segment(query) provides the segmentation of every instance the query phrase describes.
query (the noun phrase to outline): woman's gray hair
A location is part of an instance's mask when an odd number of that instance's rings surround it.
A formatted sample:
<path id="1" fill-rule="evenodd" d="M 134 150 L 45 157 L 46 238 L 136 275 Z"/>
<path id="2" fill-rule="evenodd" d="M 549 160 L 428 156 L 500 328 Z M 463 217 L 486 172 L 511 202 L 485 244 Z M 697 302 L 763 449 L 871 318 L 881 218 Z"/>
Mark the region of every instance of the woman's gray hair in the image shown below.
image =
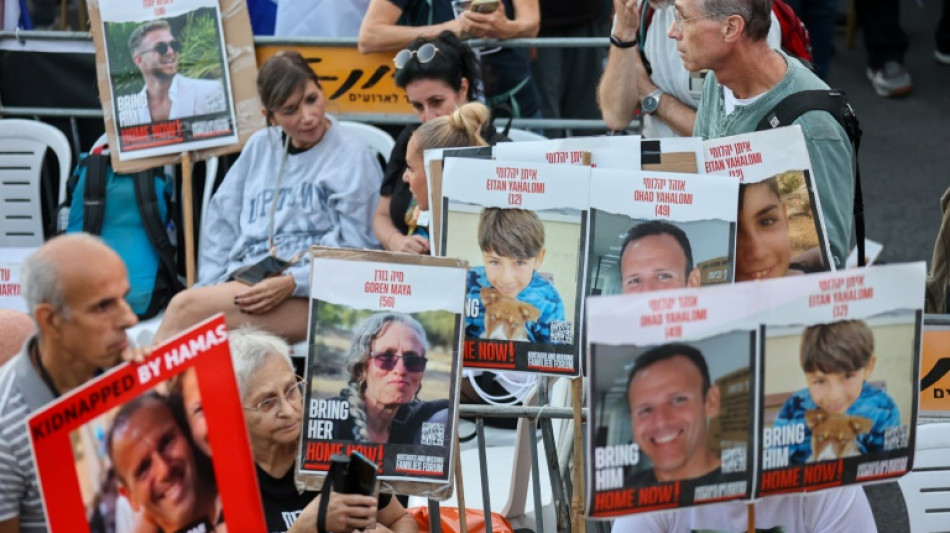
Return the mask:
<path id="1" fill-rule="evenodd" d="M 370 357 L 370 353 L 373 340 L 380 334 L 386 325 L 392 322 L 401 323 L 409 327 L 416 335 L 423 347 L 424 353 L 418 355 L 424 355 L 429 347 L 426 334 L 420 323 L 410 315 L 394 312 L 382 312 L 371 315 L 364 319 L 354 328 L 352 341 L 345 357 L 346 366 L 350 383 L 355 383 L 359 381 L 366 363 Z"/>
<path id="2" fill-rule="evenodd" d="M 348 374 L 348 388 L 343 390 L 343 396 L 348 400 L 350 415 L 354 420 L 355 440 L 365 442 L 369 441 L 363 397 L 366 385 L 362 378 L 363 372 L 371 354 L 372 343 L 389 323 L 402 323 L 412 330 L 422 345 L 424 356 L 429 347 L 425 331 L 419 322 L 410 315 L 394 312 L 380 312 L 369 316 L 364 319 L 354 328 L 352 341 L 345 357 L 345 361 Z"/>
<path id="3" fill-rule="evenodd" d="M 745 22 L 745 33 L 754 41 L 762 41 L 766 39 L 771 25 L 772 0 L 698 0 L 698 6 L 704 14 L 721 20 L 733 15 L 739 15 Z"/>
<path id="4" fill-rule="evenodd" d="M 269 358 L 274 356 L 282 358 L 293 373 L 293 365 L 289 353 L 290 349 L 288 344 L 280 337 L 251 326 L 243 326 L 229 332 L 229 341 L 234 369 L 237 379 L 241 398 L 243 400 L 248 392 L 247 387 L 251 378 L 265 363 Z"/>
<path id="5" fill-rule="evenodd" d="M 64 291 L 59 275 L 59 270 L 61 266 L 48 258 L 42 247 L 25 259 L 21 266 L 20 279 L 22 294 L 26 302 L 28 312 L 33 318 L 37 306 L 44 303 L 50 304 L 58 313 L 68 316 Z M 67 238 L 71 240 L 84 240 L 106 246 L 105 242 L 99 237 L 88 233 L 80 232 L 57 238 Z"/>

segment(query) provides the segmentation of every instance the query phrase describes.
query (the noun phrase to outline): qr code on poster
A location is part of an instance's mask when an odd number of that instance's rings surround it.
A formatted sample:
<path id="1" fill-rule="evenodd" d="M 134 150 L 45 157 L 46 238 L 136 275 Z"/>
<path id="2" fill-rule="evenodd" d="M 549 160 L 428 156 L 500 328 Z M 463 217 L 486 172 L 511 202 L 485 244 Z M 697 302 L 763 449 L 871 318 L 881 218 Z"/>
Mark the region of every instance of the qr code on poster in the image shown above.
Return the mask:
<path id="1" fill-rule="evenodd" d="M 738 447 L 736 448 L 728 448 L 721 451 L 721 471 L 725 473 L 742 472 L 746 471 L 746 447 Z"/>
<path id="2" fill-rule="evenodd" d="M 908 432 L 909 428 L 905 425 L 901 426 L 886 427 L 884 435 L 884 450 L 890 450 L 907 448 L 909 436 Z"/>
<path id="3" fill-rule="evenodd" d="M 423 422 L 421 430 L 421 445 L 431 445 L 442 446 L 444 441 L 444 435 L 445 429 L 443 423 Z"/>
<path id="4" fill-rule="evenodd" d="M 550 342 L 557 344 L 573 344 L 574 335 L 573 334 L 573 323 L 569 321 L 552 320 L 550 327 Z"/>

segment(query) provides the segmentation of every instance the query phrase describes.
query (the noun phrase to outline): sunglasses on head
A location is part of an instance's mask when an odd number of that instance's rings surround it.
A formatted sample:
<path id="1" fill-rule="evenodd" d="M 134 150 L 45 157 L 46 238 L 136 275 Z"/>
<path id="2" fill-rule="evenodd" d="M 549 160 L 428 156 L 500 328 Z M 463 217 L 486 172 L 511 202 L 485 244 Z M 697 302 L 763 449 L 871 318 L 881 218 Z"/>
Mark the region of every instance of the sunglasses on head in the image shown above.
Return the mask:
<path id="1" fill-rule="evenodd" d="M 406 371 L 414 373 L 420 373 L 425 370 L 427 363 L 427 358 L 419 355 L 412 352 L 408 352 L 401 355 L 398 355 L 390 351 L 372 354 L 371 355 L 376 367 L 389 372 L 395 368 L 400 357 L 403 361 Z"/>
<path id="2" fill-rule="evenodd" d="M 431 61 L 440 50 L 432 43 L 425 43 L 416 50 L 404 49 L 397 53 L 393 59 L 396 69 L 404 68 L 414 55 L 417 61 L 422 65 Z"/>
<path id="3" fill-rule="evenodd" d="M 170 47 L 176 53 L 181 51 L 182 47 L 181 43 L 177 40 L 173 40 L 168 42 L 158 42 L 152 49 L 144 50 L 139 53 L 155 52 L 163 56 L 167 53 Z"/>

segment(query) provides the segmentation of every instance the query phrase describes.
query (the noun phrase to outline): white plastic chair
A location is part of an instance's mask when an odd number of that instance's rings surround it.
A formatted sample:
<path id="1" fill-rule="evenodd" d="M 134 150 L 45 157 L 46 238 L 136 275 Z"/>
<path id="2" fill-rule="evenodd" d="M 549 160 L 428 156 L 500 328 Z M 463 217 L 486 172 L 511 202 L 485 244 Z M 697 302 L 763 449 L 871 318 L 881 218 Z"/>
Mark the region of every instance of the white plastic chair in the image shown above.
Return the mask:
<path id="1" fill-rule="evenodd" d="M 543 135 L 526 130 L 515 128 L 510 128 L 507 135 L 513 142 L 526 141 L 536 141 L 549 140 Z"/>
<path id="2" fill-rule="evenodd" d="M 950 421 L 918 425 L 917 430 L 916 449 L 913 470 L 898 480 L 907 507 L 910 529 L 913 533 L 933 533 L 950 531 L 950 484 L 947 480 L 950 475 Z"/>
<path id="3" fill-rule="evenodd" d="M 385 162 L 388 162 L 392 150 L 395 145 L 395 140 L 386 132 L 374 126 L 358 122 L 346 121 L 339 121 L 338 125 L 342 127 L 346 130 L 356 135 L 369 145 L 382 157 Z"/>
<path id="4" fill-rule="evenodd" d="M 72 153 L 66 136 L 57 128 L 38 121 L 25 119 L 0 119 L 0 215 L 0 247 L 39 247 L 44 241 L 41 197 L 40 199 L 42 169 L 47 148 L 51 149 L 57 157 L 59 166 L 59 192 L 57 204 L 65 199 L 66 182 L 72 169 Z"/>

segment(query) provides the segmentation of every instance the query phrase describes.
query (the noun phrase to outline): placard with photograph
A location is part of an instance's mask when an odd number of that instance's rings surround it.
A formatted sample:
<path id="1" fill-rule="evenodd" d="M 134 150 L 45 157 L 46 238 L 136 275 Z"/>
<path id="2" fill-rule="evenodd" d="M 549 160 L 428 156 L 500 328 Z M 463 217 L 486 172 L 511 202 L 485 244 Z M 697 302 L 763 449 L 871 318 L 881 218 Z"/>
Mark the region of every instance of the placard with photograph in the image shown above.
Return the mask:
<path id="1" fill-rule="evenodd" d="M 918 379 L 925 272 L 923 263 L 911 263 L 788 278 L 761 286 L 761 299 L 772 302 L 771 309 L 762 314 L 763 341 L 761 433 L 759 454 L 761 471 L 757 481 L 757 495 L 818 489 L 898 477 L 911 470 L 918 403 Z"/>
<path id="2" fill-rule="evenodd" d="M 588 337 L 587 370 L 591 390 L 586 399 L 589 411 L 587 460 L 588 466 L 587 492 L 589 516 L 599 518 L 747 498 L 752 490 L 755 397 L 753 379 L 756 374 L 758 327 L 751 313 L 755 311 L 754 295 L 731 284 L 701 289 L 684 289 L 588 298 L 586 328 Z"/>
<path id="3" fill-rule="evenodd" d="M 696 137 L 667 137 L 656 139 L 641 139 L 641 170 L 689 173 L 705 173 L 702 138 Z"/>
<path id="4" fill-rule="evenodd" d="M 47 521 L 52 532 L 94 532 L 96 521 L 120 522 L 126 529 L 177 532 L 264 531 L 265 524 L 256 475 L 228 343 L 228 334 L 223 315 L 215 316 L 155 348 L 142 364 L 125 363 L 63 396 L 29 417 L 28 424 Z"/>
<path id="5" fill-rule="evenodd" d="M 800 125 L 785 127 L 704 141 L 705 169 L 708 174 L 728 175 L 740 179 L 739 208 L 736 247 L 736 282 L 834 270 L 829 243 L 806 144 Z"/>
<path id="6" fill-rule="evenodd" d="M 312 253 L 312 283 L 306 376 L 305 430 L 299 453 L 296 477 L 310 488 L 321 488 L 332 454 L 359 452 L 378 465 L 383 491 L 443 498 L 450 495 L 457 428 L 458 384 L 461 371 L 460 340 L 467 264 L 461 260 L 382 252 L 347 250 L 313 247 Z"/>
<path id="7" fill-rule="evenodd" d="M 464 364 L 466 368 L 572 375 L 579 374 L 579 329 L 583 296 L 584 267 L 586 256 L 589 167 L 447 157 L 443 165 L 442 240 L 441 252 L 446 256 L 463 258 L 473 265 L 468 272 L 464 338 Z"/>
<path id="8" fill-rule="evenodd" d="M 933 325 L 924 327 L 923 336 L 920 389 L 920 416 L 950 418 L 950 328 L 946 325 Z"/>
<path id="9" fill-rule="evenodd" d="M 738 184 L 735 180 L 711 179 L 704 175 L 646 171 L 630 171 L 596 168 L 591 171 L 591 216 L 587 282 L 587 292 L 591 295 L 606 295 L 624 292 L 641 292 L 725 283 L 733 281 Z"/>
<path id="10" fill-rule="evenodd" d="M 111 114 L 118 142 L 110 148 L 117 151 L 119 160 L 130 160 L 203 149 L 237 143 L 238 139 L 236 117 L 220 9 L 218 0 L 179 0 L 175 2 L 100 0 L 98 4 L 102 25 L 106 75 L 111 96 Z"/>

